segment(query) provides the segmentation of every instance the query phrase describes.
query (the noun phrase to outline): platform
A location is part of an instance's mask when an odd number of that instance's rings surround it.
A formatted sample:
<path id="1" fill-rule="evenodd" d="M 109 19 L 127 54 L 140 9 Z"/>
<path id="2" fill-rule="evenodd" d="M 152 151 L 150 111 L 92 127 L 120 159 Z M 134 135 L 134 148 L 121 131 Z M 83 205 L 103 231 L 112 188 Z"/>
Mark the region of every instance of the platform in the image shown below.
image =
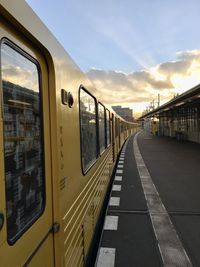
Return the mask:
<path id="1" fill-rule="evenodd" d="M 104 224 L 104 228 L 100 244 L 96 263 L 96 267 L 121 267 L 146 266 L 150 267 L 163 266 L 200 266 L 200 255 L 199 251 L 200 245 L 200 145 L 195 143 L 182 141 L 180 142 L 174 139 L 154 136 L 144 132 L 142 132 L 137 135 L 131 137 L 124 146 L 121 152 L 117 166 L 110 199 Z"/>

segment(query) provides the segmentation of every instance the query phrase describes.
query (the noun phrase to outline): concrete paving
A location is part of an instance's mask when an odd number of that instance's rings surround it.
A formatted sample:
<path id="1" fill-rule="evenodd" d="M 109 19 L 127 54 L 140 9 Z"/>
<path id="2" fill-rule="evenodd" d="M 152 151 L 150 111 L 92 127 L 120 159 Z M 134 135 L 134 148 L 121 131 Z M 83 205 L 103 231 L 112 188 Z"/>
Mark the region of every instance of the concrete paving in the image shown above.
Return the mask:
<path id="1" fill-rule="evenodd" d="M 160 243 L 158 234 L 165 226 L 162 224 L 157 232 L 151 217 L 158 217 L 157 212 L 151 213 L 156 210 L 157 206 L 149 207 L 156 202 L 154 197 L 150 198 L 150 205 L 146 195 L 152 193 L 154 186 L 161 202 L 159 205 L 164 207 L 164 214 L 168 216 L 173 231 L 180 242 L 187 259 L 188 256 L 188 263 L 181 263 L 177 266 L 200 266 L 200 255 L 199 251 L 200 245 L 200 145 L 192 143 L 174 140 L 169 138 L 155 136 L 143 132 L 138 135 L 137 143 L 146 168 L 146 171 L 151 178 L 152 185 L 147 184 L 145 180 L 141 184 L 141 174 L 138 173 L 138 168 L 143 168 L 142 161 L 141 164 L 136 161 L 133 146 L 133 140 L 134 136 L 130 138 L 123 148 L 118 165 L 111 195 L 112 200 L 108 208 L 107 214 L 107 218 L 100 245 L 104 254 L 99 253 L 100 260 L 96 262 L 96 267 L 119 267 L 146 266 L 150 267 L 163 266 L 169 266 L 165 261 L 165 255 L 162 251 L 162 243 Z M 159 217 L 163 212 L 158 209 Z M 170 238 L 175 239 L 169 234 L 168 243 Z M 167 253 L 168 258 L 173 254 Z M 143 188 L 147 190 L 144 195 Z M 107 259 L 105 263 L 103 259 Z"/>

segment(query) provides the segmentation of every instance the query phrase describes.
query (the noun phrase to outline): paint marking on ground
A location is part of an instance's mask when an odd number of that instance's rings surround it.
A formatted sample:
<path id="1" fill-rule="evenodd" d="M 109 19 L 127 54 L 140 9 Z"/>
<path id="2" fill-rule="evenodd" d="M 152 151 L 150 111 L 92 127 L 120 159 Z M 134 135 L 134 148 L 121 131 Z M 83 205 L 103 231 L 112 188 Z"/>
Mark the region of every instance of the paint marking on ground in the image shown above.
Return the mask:
<path id="1" fill-rule="evenodd" d="M 99 253 L 97 261 L 96 267 L 114 267 L 115 263 L 115 256 L 116 250 L 115 248 L 111 248 L 101 247 L 99 251 Z"/>
<path id="2" fill-rule="evenodd" d="M 121 185 L 113 185 L 112 190 L 113 191 L 121 191 Z"/>
<path id="3" fill-rule="evenodd" d="M 164 267 L 171 266 L 184 266 L 191 267 L 192 265 L 188 256 L 179 238 L 174 226 L 171 221 L 168 213 L 165 207 L 162 202 L 158 192 L 154 184 L 140 152 L 137 141 L 138 133 L 137 133 L 134 138 L 133 142 L 134 154 L 138 170 L 146 200 L 149 212 L 155 235 L 157 239 L 159 248 L 163 262 Z"/>
<path id="4" fill-rule="evenodd" d="M 120 202 L 120 197 L 111 197 L 109 202 L 109 206 L 119 206 Z"/>
<path id="5" fill-rule="evenodd" d="M 122 164 L 118 164 L 117 168 L 123 168 L 124 166 Z"/>
<path id="6" fill-rule="evenodd" d="M 122 176 L 115 176 L 115 181 L 122 181 Z"/>
<path id="7" fill-rule="evenodd" d="M 107 215 L 105 221 L 104 226 L 104 230 L 117 230 L 118 228 L 118 221 L 119 217 L 117 216 L 115 216 Z"/>

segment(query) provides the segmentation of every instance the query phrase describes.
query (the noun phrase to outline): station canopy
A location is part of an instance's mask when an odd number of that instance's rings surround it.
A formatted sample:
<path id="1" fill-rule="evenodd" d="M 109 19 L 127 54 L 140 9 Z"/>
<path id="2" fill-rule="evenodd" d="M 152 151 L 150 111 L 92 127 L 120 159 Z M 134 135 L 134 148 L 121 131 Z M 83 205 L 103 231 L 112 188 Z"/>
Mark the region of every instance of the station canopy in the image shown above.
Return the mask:
<path id="1" fill-rule="evenodd" d="M 198 108 L 198 111 L 200 108 L 200 84 L 182 94 L 175 97 L 173 99 L 157 108 L 141 116 L 138 120 L 141 120 L 146 118 L 155 117 L 160 117 L 162 113 L 170 113 L 169 111 L 173 112 L 173 111 L 182 109 L 186 110 L 189 108 Z"/>

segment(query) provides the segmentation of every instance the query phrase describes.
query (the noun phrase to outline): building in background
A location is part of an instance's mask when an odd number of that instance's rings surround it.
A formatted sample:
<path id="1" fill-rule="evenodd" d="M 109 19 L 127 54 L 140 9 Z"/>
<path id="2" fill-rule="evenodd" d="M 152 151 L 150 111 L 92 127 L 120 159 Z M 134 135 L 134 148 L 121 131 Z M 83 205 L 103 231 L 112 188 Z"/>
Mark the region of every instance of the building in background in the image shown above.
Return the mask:
<path id="1" fill-rule="evenodd" d="M 112 109 L 120 116 L 126 120 L 130 122 L 134 122 L 133 111 L 133 110 L 127 107 L 117 106 L 112 106 Z"/>

